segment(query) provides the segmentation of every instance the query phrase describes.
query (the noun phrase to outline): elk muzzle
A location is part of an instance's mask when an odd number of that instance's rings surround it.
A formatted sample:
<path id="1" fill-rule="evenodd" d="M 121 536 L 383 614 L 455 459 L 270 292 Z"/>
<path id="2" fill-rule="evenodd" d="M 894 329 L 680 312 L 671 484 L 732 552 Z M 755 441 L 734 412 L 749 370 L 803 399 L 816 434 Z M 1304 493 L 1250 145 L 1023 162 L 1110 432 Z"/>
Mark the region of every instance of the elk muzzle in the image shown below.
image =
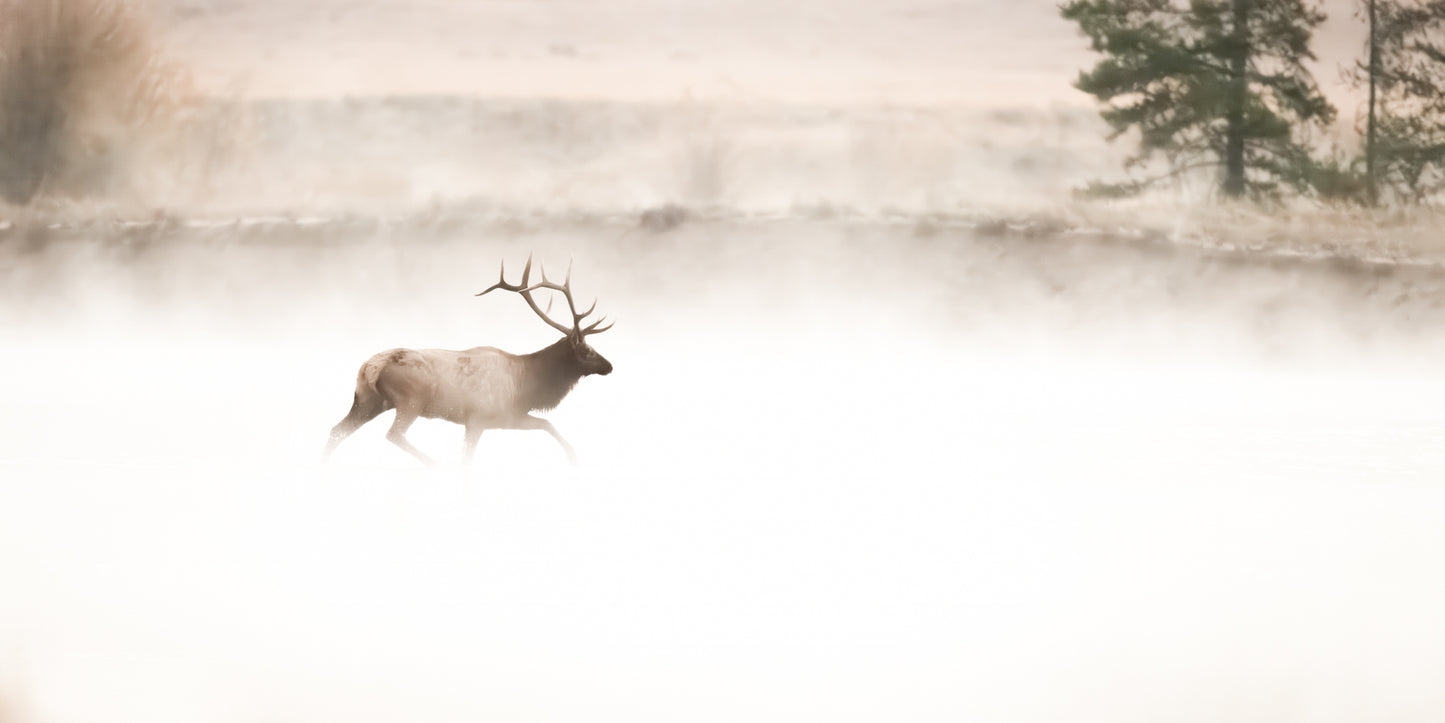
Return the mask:
<path id="1" fill-rule="evenodd" d="M 612 363 L 600 355 L 596 355 L 593 366 L 589 371 L 594 374 L 601 375 L 608 375 L 613 371 L 613 367 Z"/>

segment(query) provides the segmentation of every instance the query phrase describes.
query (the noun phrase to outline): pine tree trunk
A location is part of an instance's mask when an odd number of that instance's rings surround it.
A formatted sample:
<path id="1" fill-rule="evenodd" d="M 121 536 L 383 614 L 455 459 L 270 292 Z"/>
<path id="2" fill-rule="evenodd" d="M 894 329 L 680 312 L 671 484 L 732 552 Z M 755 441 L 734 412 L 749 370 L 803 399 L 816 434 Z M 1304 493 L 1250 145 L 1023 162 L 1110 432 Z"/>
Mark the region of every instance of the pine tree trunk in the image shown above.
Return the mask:
<path id="1" fill-rule="evenodd" d="M 1226 133 L 1224 194 L 1229 197 L 1241 197 L 1245 190 L 1245 109 L 1248 87 L 1248 61 L 1250 53 L 1250 40 L 1248 36 L 1248 19 L 1250 0 L 1232 0 L 1232 56 L 1230 60 L 1230 87 L 1226 102 Z"/>
<path id="2" fill-rule="evenodd" d="M 1371 206 L 1378 204 L 1378 188 L 1376 176 L 1376 83 L 1379 72 L 1379 55 L 1376 32 L 1376 0 L 1368 0 L 1369 39 L 1368 106 L 1367 133 L 1365 155 L 1368 200 Z"/>

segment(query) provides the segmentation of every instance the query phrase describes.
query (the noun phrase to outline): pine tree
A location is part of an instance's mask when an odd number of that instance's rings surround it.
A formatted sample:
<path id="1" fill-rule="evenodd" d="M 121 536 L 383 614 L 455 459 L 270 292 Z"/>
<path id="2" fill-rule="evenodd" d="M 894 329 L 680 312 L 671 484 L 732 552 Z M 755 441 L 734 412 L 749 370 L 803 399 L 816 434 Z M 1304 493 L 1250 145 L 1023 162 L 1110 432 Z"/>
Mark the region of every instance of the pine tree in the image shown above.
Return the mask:
<path id="1" fill-rule="evenodd" d="M 1283 181 L 1303 187 L 1309 162 L 1304 140 L 1311 127 L 1329 124 L 1335 113 L 1304 64 L 1313 58 L 1309 45 L 1313 30 L 1325 17 L 1317 5 L 1298 0 L 1071 0 L 1060 7 L 1063 18 L 1076 22 L 1095 50 L 1105 56 L 1091 71 L 1081 72 L 1075 86 L 1105 104 L 1100 114 L 1114 128 L 1112 139 L 1136 129 L 1139 135 L 1139 149 L 1126 166 L 1139 169 L 1162 154 L 1171 173 L 1130 184 L 1136 189 L 1163 178 L 1205 167 L 1220 169 L 1220 188 L 1226 196 L 1267 193 Z"/>
<path id="2" fill-rule="evenodd" d="M 1437 190 L 1445 180 L 1445 0 L 1362 0 L 1362 10 L 1369 20 L 1368 61 L 1356 65 L 1352 73 L 1356 83 L 1369 85 L 1365 156 L 1377 182 L 1388 184 L 1401 197 L 1417 201 Z"/>

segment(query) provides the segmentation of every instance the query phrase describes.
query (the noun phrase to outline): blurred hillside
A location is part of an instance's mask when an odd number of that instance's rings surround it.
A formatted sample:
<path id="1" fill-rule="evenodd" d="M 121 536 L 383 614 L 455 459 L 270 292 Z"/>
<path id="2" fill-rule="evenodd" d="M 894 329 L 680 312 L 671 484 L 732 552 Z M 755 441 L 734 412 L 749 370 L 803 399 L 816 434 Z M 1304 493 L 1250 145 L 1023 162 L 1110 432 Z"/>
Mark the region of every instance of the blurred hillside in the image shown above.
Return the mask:
<path id="1" fill-rule="evenodd" d="M 202 87 L 217 93 L 239 89 L 259 97 L 361 95 L 408 93 L 665 101 L 694 97 L 801 102 L 1014 105 L 1048 103 L 1076 95 L 1066 84 L 1087 58 L 1085 43 L 1058 16 L 1053 2 L 913 2 L 801 0 L 797 2 L 623 0 L 605 3 L 570 0 L 465 3 L 430 0 L 399 2 L 327 0 L 299 3 L 274 0 L 154 0 L 177 57 L 193 68 Z"/>
<path id="2" fill-rule="evenodd" d="M 1106 171 L 1113 159 L 1090 112 L 1065 108 L 1025 112 L 900 108 L 839 109 L 822 106 L 689 102 L 662 104 L 544 100 L 492 100 L 451 96 L 257 101 L 239 106 L 254 140 L 243 163 L 220 177 L 210 196 L 193 201 L 207 208 L 306 212 L 394 212 L 458 202 L 510 211 L 630 213 L 669 203 L 740 213 L 826 214 L 951 211 L 979 205 L 1025 207 L 1062 202 L 1082 179 Z"/>

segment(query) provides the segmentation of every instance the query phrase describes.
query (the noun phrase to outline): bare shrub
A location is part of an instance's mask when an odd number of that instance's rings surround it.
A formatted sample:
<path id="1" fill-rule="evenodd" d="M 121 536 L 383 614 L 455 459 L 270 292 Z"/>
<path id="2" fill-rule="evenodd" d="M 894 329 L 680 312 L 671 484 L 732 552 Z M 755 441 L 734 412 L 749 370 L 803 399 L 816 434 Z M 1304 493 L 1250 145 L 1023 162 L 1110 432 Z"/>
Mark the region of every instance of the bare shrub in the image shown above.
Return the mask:
<path id="1" fill-rule="evenodd" d="M 82 197 L 107 195 L 123 189 L 140 138 L 174 121 L 180 109 L 194 97 L 183 71 L 162 61 L 142 7 L 128 0 L 0 0 L 0 197 L 21 205 L 40 195 Z"/>

